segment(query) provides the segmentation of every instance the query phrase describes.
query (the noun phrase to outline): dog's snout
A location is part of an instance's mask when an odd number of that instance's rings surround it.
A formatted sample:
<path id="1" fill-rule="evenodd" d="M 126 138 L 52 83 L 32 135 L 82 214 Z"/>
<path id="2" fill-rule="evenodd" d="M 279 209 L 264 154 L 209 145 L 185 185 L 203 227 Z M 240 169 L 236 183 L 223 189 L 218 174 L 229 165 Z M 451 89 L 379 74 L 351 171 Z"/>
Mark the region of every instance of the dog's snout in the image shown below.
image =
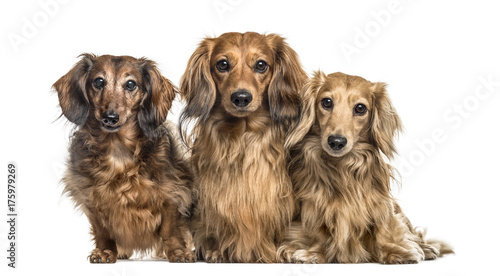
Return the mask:
<path id="1" fill-rule="evenodd" d="M 328 143 L 331 149 L 336 150 L 340 150 L 346 146 L 347 142 L 347 141 L 346 137 L 342 136 L 341 136 L 332 135 L 328 137 Z"/>
<path id="2" fill-rule="evenodd" d="M 104 111 L 102 115 L 102 122 L 107 125 L 113 126 L 117 124 L 119 120 L 119 114 L 114 111 Z"/>
<path id="3" fill-rule="evenodd" d="M 249 105 L 252 100 L 252 94 L 247 91 L 248 90 L 240 89 L 242 90 L 237 90 L 237 91 L 231 94 L 231 101 L 235 106 L 240 107 L 245 107 Z"/>

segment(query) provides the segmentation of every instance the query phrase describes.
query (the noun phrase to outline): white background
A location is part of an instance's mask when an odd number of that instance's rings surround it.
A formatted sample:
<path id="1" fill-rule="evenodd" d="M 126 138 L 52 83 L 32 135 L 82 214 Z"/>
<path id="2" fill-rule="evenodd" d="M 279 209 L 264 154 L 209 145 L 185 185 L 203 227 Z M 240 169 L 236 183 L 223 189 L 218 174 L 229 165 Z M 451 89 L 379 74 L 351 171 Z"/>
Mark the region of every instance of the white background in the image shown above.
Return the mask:
<path id="1" fill-rule="evenodd" d="M 492 1 L 354 1 L 262 1 L 236 0 L 176 1 L 71 1 L 60 3 L 53 0 L 34 1 L 3 1 L 0 8 L 1 27 L 0 166 L 2 187 L 0 191 L 2 218 L 6 215 L 6 185 L 7 163 L 14 160 L 19 166 L 18 200 L 18 270 L 7 268 L 6 258 L 0 257 L 0 275 L 31 275 L 45 273 L 52 275 L 173 275 L 177 273 L 263 275 L 349 274 L 354 275 L 468 275 L 482 271 L 498 275 L 499 246 L 498 227 L 500 204 L 499 157 L 500 51 L 500 7 Z M 63 119 L 56 120 L 60 114 L 57 99 L 50 86 L 71 68 L 80 53 L 145 56 L 157 61 L 164 75 L 177 84 L 193 51 L 203 37 L 219 35 L 229 31 L 251 31 L 282 34 L 297 52 L 308 73 L 321 69 L 328 73 L 340 71 L 387 83 L 389 92 L 406 129 L 398 141 L 399 156 L 392 162 L 402 171 L 402 186 L 394 192 L 405 212 L 415 225 L 427 227 L 429 237 L 445 240 L 455 247 L 456 255 L 416 265 L 388 266 L 375 264 L 347 265 L 332 264 L 326 265 L 172 264 L 156 261 L 122 261 L 112 265 L 89 265 L 86 258 L 92 247 L 87 220 L 61 193 L 60 181 L 72 126 Z M 0 256 L 6 256 L 7 224 L 0 225 Z M 176 104 L 169 118 L 177 122 L 181 104 Z M 349 46 L 354 52 L 346 55 L 342 49 Z M 493 83 L 485 87 L 481 79 L 489 80 Z M 42 3 L 56 3 L 46 9 Z"/>

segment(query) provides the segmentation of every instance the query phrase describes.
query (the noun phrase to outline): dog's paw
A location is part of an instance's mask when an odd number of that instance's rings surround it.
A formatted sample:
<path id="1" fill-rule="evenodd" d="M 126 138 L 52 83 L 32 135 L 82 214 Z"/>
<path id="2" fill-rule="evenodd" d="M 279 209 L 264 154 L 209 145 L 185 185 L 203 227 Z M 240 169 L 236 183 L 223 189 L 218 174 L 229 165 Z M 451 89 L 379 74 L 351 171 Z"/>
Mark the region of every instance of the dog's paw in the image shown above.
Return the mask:
<path id="1" fill-rule="evenodd" d="M 124 260 L 125 260 L 129 259 L 132 255 L 131 253 L 130 255 L 125 253 L 120 253 L 117 257 L 117 259 Z"/>
<path id="2" fill-rule="evenodd" d="M 121 259 L 125 260 L 130 258 L 133 255 L 134 251 L 132 250 L 125 250 L 119 247 L 118 246 L 118 250 L 117 259 Z"/>
<path id="3" fill-rule="evenodd" d="M 293 262 L 292 258 L 293 254 L 296 250 L 297 249 L 290 247 L 292 246 L 285 245 L 283 246 L 281 246 L 277 251 L 277 262 L 284 263 L 291 263 Z"/>
<path id="4" fill-rule="evenodd" d="M 225 258 L 224 257 L 219 250 L 207 250 L 205 254 L 205 261 L 208 263 L 222 263 L 226 262 Z"/>
<path id="5" fill-rule="evenodd" d="M 320 253 L 314 252 L 310 252 L 306 250 L 297 250 L 292 254 L 291 258 L 291 262 L 295 263 L 306 264 L 312 264 L 325 263 L 325 257 Z"/>
<path id="6" fill-rule="evenodd" d="M 194 252 L 192 251 L 187 251 L 189 252 L 185 252 L 184 258 L 184 262 L 189 263 L 193 263 L 197 261 L 196 256 Z"/>
<path id="7" fill-rule="evenodd" d="M 166 255 L 166 257 L 170 263 L 192 263 L 196 261 L 196 257 L 194 253 L 191 251 L 186 251 L 186 249 L 176 249 L 172 250 L 169 250 Z"/>
<path id="8" fill-rule="evenodd" d="M 426 260 L 432 260 L 437 259 L 437 258 L 440 254 L 439 249 L 429 244 L 421 244 L 421 247 L 424 253 L 425 259 Z"/>
<path id="9" fill-rule="evenodd" d="M 415 250 L 408 250 L 410 251 L 402 252 L 396 252 L 388 254 L 384 259 L 383 257 L 382 263 L 387 264 L 416 264 L 423 260 L 423 257 L 421 253 Z"/>
<path id="10" fill-rule="evenodd" d="M 115 263 L 117 260 L 117 256 L 116 252 L 114 252 L 108 249 L 102 250 L 98 248 L 95 248 L 88 257 L 88 260 L 92 263 Z"/>

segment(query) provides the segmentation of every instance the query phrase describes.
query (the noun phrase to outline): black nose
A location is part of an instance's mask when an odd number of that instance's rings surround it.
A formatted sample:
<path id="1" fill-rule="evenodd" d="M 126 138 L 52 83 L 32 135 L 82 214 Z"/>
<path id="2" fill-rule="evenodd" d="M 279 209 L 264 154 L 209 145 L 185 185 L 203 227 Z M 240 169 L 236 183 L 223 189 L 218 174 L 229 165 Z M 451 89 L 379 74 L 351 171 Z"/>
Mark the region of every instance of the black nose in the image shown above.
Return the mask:
<path id="1" fill-rule="evenodd" d="M 341 136 L 333 136 L 333 135 L 328 137 L 328 143 L 332 150 L 340 150 L 344 147 L 345 147 L 347 143 L 347 139 L 345 137 Z"/>
<path id="2" fill-rule="evenodd" d="M 117 124 L 119 120 L 119 114 L 114 111 L 105 111 L 102 115 L 102 122 L 106 125 L 113 126 Z"/>
<path id="3" fill-rule="evenodd" d="M 231 99 L 232 103 L 238 107 L 245 107 L 249 105 L 252 100 L 252 94 L 250 93 L 246 90 L 240 89 L 242 90 L 237 90 L 237 91 L 231 94 Z"/>

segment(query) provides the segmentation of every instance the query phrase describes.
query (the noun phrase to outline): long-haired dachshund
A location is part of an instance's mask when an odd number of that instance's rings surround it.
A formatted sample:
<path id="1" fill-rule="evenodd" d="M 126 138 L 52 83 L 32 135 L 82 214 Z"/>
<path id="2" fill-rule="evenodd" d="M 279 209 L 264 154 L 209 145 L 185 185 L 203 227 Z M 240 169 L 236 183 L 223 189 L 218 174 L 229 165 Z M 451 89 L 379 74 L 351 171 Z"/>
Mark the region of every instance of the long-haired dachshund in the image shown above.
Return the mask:
<path id="1" fill-rule="evenodd" d="M 347 263 L 376 262 L 388 264 L 416 263 L 424 259 L 434 259 L 444 254 L 453 252 L 445 243 L 425 241 L 423 232 L 414 229 L 390 193 L 390 182 L 393 177 L 393 168 L 384 160 L 384 156 L 390 159 L 395 153 L 394 137 L 401 129 L 401 122 L 386 92 L 385 83 L 372 83 L 360 77 L 337 73 L 327 75 L 318 71 L 302 91 L 303 105 L 300 124 L 290 136 L 286 143 L 291 144 L 299 143 L 293 148 L 290 171 L 295 193 L 301 205 L 300 222 L 293 224 L 280 251 L 283 261 L 313 263 L 334 262 Z"/>
<path id="2" fill-rule="evenodd" d="M 164 122 L 177 90 L 168 80 L 161 75 L 154 62 L 144 58 L 138 59 L 127 56 L 119 56 L 83 54 L 79 62 L 53 85 L 58 94 L 63 115 L 78 126 L 73 136 L 69 150 L 70 154 L 67 171 L 63 178 L 64 190 L 83 211 L 89 220 L 96 247 L 89 256 L 90 263 L 114 263 L 118 259 L 129 258 L 135 250 L 139 252 L 155 252 L 158 257 L 166 257 L 169 261 L 186 262 L 195 260 L 186 218 L 192 203 L 192 176 L 186 162 L 177 128 Z"/>
<path id="3" fill-rule="evenodd" d="M 287 172 L 286 153 L 284 141 L 287 132 L 298 118 L 300 101 L 299 91 L 307 77 L 300 64 L 296 53 L 285 43 L 283 38 L 275 34 L 263 35 L 250 33 L 226 33 L 216 38 L 205 38 L 189 59 L 187 68 L 180 82 L 180 92 L 187 104 L 181 115 L 181 126 L 195 120 L 193 131 L 192 160 L 196 184 L 199 190 L 199 199 L 193 226 L 195 245 L 207 262 L 276 262 L 277 243 L 281 240 L 284 228 L 290 223 L 295 210 L 292 186 Z"/>

